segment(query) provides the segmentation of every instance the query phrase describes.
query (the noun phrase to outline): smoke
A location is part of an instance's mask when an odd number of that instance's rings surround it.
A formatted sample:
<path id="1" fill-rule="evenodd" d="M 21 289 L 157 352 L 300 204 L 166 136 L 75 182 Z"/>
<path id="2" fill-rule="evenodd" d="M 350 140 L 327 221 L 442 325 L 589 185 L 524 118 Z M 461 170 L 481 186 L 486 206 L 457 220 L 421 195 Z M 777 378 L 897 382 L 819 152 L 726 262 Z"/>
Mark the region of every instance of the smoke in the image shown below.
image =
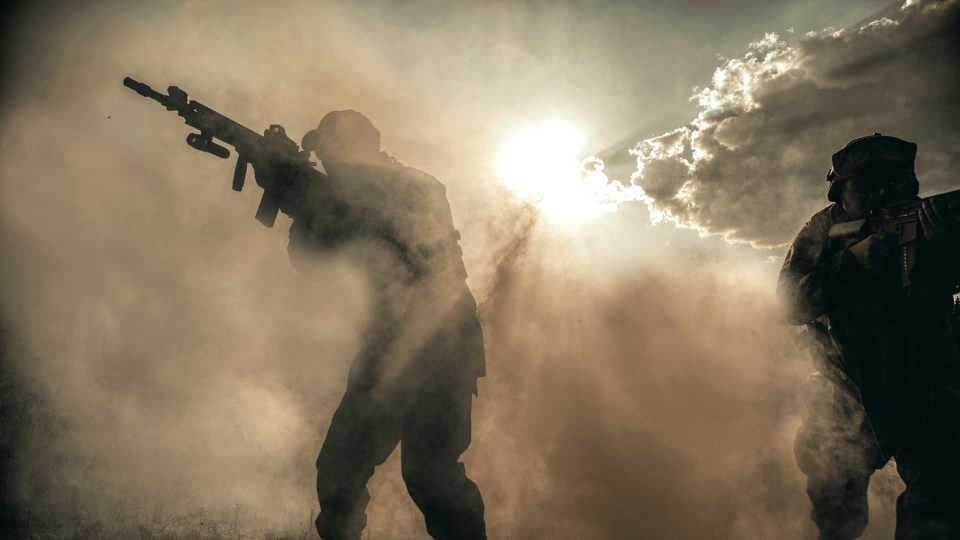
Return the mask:
<path id="1" fill-rule="evenodd" d="M 924 193 L 931 194 L 957 188 L 955 172 L 960 161 L 960 98 L 957 88 L 960 81 L 960 2 L 926 0 L 908 2 L 891 18 L 881 18 L 859 27 L 810 33 L 787 40 L 773 33 L 750 45 L 753 50 L 742 57 L 728 60 L 714 72 L 711 86 L 696 90 L 692 98 L 702 110 L 688 125 L 642 141 L 631 150 L 638 163 L 630 188 L 641 188 L 633 195 L 617 183 L 606 187 L 621 196 L 646 201 L 655 220 L 664 220 L 708 234 L 722 235 L 728 242 L 742 242 L 762 247 L 776 247 L 789 241 L 806 219 L 825 204 L 825 178 L 831 155 L 851 139 L 878 132 L 915 142 L 920 146 L 916 167 Z"/>
<path id="2" fill-rule="evenodd" d="M 476 406 L 475 446 L 464 456 L 486 499 L 491 536 L 530 538 L 746 538 L 815 537 L 803 477 L 793 458 L 793 440 L 805 406 L 799 397 L 805 393 L 812 360 L 796 348 L 762 279 L 744 268 L 713 260 L 694 267 L 679 259 L 667 258 L 660 268 L 607 274 L 585 263 L 579 247 L 563 243 L 536 216 L 523 222 L 516 240 L 497 254 L 496 295 L 488 297 L 481 310 L 488 342 L 488 376 Z M 870 493 L 872 521 L 863 538 L 884 538 L 893 533 L 893 500 L 903 487 L 891 466 L 875 474 Z"/>
<path id="3" fill-rule="evenodd" d="M 688 246 L 651 246 L 650 262 L 634 266 L 623 263 L 646 240 L 620 237 L 602 246 L 564 235 L 543 224 L 536 210 L 513 199 L 492 176 L 499 123 L 525 107 L 523 90 L 541 90 L 565 72 L 508 34 L 524 27 L 504 5 L 473 7 L 508 30 L 450 24 L 432 34 L 387 8 L 333 3 L 238 4 L 149 2 L 122 9 L 104 3 L 66 3 L 22 11 L 17 32 L 3 37 L 8 69 L 0 112 L 0 312 L 3 325 L 2 403 L 7 485 L 20 528 L 29 510 L 33 526 L 82 530 L 108 515 L 117 536 L 204 526 L 272 532 L 311 529 L 315 455 L 342 393 L 368 303 L 360 281 L 313 285 L 292 270 L 286 252 L 288 219 L 267 230 L 252 218 L 260 195 L 255 185 L 235 194 L 228 187 L 234 164 L 188 149 L 181 120 L 121 85 L 127 75 L 161 90 L 168 84 L 255 130 L 280 122 L 292 136 L 312 129 L 327 110 L 355 109 L 369 117 L 383 135 L 383 150 L 445 183 L 464 247 L 470 285 L 481 303 L 489 359 L 474 413 L 474 441 L 463 460 L 485 497 L 491 538 L 713 537 L 766 538 L 809 531 L 808 506 L 791 447 L 800 407 L 794 395 L 809 368 L 778 321 L 769 272 Z M 422 519 L 406 493 L 394 454 L 371 482 L 370 537 L 425 536 Z M 680 221 L 685 214 L 667 207 L 670 178 L 651 175 L 678 162 L 675 155 L 647 163 L 638 184 L 657 207 Z M 929 13 L 955 13 L 954 3 L 906 8 L 903 21 L 869 31 L 922 34 L 938 25 Z M 718 200 L 713 232 L 749 229 Z M 598 56 L 583 53 L 592 70 L 587 94 L 623 81 L 605 79 Z M 833 133 L 836 125 L 804 136 L 829 135 L 817 157 L 860 133 Z M 731 119 L 766 116 L 756 135 L 779 120 L 757 106 Z M 746 124 L 718 123 L 713 133 L 747 133 Z M 607 185 L 597 162 L 590 161 L 583 174 Z M 857 41 L 849 34 L 800 40 Z M 813 183 L 800 199 L 813 201 L 820 185 Z M 615 184 L 608 194 L 610 205 L 624 198 Z M 764 243 L 746 232 L 735 238 Z"/>
<path id="4" fill-rule="evenodd" d="M 759 290 L 748 292 L 717 280 L 714 269 L 674 276 L 651 272 L 606 282 L 577 268 L 574 255 L 546 238 L 532 237 L 514 268 L 521 275 L 503 276 L 504 295 L 485 307 L 491 345 L 492 397 L 477 410 L 493 410 L 501 431 L 513 435 L 523 461 L 492 459 L 499 481 L 487 496 L 493 509 L 511 509 L 505 518 L 495 512 L 489 517 L 492 527 L 506 527 L 501 520 L 522 517 L 507 529 L 519 537 L 602 538 L 648 535 L 660 538 L 723 537 L 766 537 L 765 532 L 784 532 L 799 528 L 803 496 L 789 458 L 797 404 L 789 399 L 801 363 L 784 356 L 782 328 L 768 323 L 775 309 Z M 505 261 L 518 254 L 511 249 Z"/>

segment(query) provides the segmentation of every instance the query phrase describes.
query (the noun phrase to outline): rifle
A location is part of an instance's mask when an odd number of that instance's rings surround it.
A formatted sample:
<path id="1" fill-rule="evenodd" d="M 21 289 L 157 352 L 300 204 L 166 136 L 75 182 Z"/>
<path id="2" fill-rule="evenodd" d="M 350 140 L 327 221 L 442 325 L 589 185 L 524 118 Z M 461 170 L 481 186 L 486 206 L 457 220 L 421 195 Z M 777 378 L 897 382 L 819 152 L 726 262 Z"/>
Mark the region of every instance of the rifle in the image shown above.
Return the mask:
<path id="1" fill-rule="evenodd" d="M 922 238 L 919 216 L 919 209 L 922 204 L 934 198 L 944 199 L 947 204 L 960 201 L 960 190 L 957 190 L 921 199 L 897 201 L 872 211 L 863 219 L 833 225 L 828 233 L 832 252 L 840 251 L 834 246 L 844 249 L 875 233 L 886 232 L 896 234 L 899 253 L 899 262 L 903 287 L 911 290 L 917 281 L 913 275 L 917 263 L 918 245 Z"/>
<path id="2" fill-rule="evenodd" d="M 186 143 L 196 149 L 224 159 L 231 155 L 228 149 L 213 142 L 214 137 L 235 148 L 238 156 L 233 178 L 232 189 L 240 192 L 244 185 L 247 166 L 251 159 L 267 159 L 278 165 L 283 174 L 272 174 L 264 186 L 264 191 L 255 218 L 267 227 L 273 227 L 284 195 L 298 172 L 308 169 L 312 175 L 323 175 L 313 167 L 316 163 L 309 161 L 310 151 L 302 151 L 295 142 L 287 137 L 282 126 L 273 124 L 261 135 L 194 100 L 187 101 L 187 93 L 175 86 L 168 87 L 168 96 L 153 90 L 147 85 L 128 77 L 122 83 L 141 95 L 157 101 L 169 111 L 175 111 L 184 118 L 186 124 L 201 132 L 187 135 Z"/>

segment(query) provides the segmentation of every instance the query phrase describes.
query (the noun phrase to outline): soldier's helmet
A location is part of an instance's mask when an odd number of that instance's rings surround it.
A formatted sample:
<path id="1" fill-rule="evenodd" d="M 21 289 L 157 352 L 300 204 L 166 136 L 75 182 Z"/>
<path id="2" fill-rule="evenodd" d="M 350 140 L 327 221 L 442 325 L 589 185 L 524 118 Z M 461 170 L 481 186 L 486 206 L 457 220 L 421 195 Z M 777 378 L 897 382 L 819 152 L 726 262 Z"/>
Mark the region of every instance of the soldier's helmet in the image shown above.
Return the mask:
<path id="1" fill-rule="evenodd" d="M 828 200 L 836 203 L 840 198 L 840 188 L 846 179 L 856 175 L 862 175 L 876 179 L 878 185 L 899 182 L 915 181 L 914 166 L 917 150 L 917 144 L 894 137 L 875 133 L 871 135 L 852 140 L 832 156 L 832 167 L 828 172 L 826 179 L 829 183 Z"/>
<path id="2" fill-rule="evenodd" d="M 325 151 L 345 151 L 377 154 L 379 152 L 381 136 L 370 120 L 361 113 L 352 110 L 332 111 L 324 116 L 317 128 L 305 134 L 300 146 L 305 150 L 314 151 L 318 156 Z"/>

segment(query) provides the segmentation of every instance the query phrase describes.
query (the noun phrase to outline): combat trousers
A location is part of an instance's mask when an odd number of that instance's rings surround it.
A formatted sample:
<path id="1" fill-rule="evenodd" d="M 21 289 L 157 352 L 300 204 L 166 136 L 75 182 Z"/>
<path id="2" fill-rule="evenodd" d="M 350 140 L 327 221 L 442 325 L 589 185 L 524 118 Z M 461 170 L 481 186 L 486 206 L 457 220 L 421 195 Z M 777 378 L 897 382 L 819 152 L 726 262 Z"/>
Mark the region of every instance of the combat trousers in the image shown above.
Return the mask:
<path id="1" fill-rule="evenodd" d="M 795 455 L 800 468 L 808 478 L 807 492 L 813 506 L 811 517 L 820 529 L 820 540 L 846 540 L 858 538 L 866 528 L 868 521 L 867 493 L 870 477 L 874 471 L 884 467 L 892 454 L 896 461 L 898 473 L 907 486 L 897 500 L 896 540 L 935 540 L 960 537 L 960 444 L 957 419 L 938 419 L 931 416 L 911 426 L 900 427 L 898 436 L 884 436 L 895 430 L 893 426 L 882 427 L 879 434 L 885 445 L 881 449 L 872 423 L 859 400 L 822 377 L 814 376 L 808 383 L 807 410 L 795 441 Z"/>
<path id="2" fill-rule="evenodd" d="M 346 392 L 333 418 L 317 461 L 317 488 L 321 511 L 316 521 L 318 533 L 323 540 L 359 540 L 367 520 L 365 509 L 370 498 L 366 486 L 376 467 L 386 460 L 399 443 L 401 447 L 401 471 L 409 494 L 424 516 L 428 532 L 435 540 L 485 540 L 484 507 L 479 489 L 466 475 L 459 457 L 469 446 L 471 437 L 471 408 L 475 381 L 465 382 L 453 376 L 434 375 L 426 380 L 384 388 L 380 383 L 377 361 L 380 353 L 374 344 L 368 344 L 359 353 L 352 366 Z"/>

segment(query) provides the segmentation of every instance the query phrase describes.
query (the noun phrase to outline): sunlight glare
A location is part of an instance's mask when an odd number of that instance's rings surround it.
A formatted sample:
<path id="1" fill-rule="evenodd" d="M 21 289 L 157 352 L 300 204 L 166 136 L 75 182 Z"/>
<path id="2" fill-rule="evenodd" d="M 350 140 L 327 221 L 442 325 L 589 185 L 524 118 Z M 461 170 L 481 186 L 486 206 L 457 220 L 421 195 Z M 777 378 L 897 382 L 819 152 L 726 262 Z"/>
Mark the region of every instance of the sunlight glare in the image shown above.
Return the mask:
<path id="1" fill-rule="evenodd" d="M 596 194 L 583 177 L 583 167 L 577 156 L 584 144 L 582 135 L 576 130 L 564 124 L 549 124 L 518 137 L 510 147 L 505 161 L 504 178 L 507 185 L 515 190 L 522 196 L 537 199 L 545 212 L 564 219 L 579 220 L 595 215 L 599 210 Z"/>

